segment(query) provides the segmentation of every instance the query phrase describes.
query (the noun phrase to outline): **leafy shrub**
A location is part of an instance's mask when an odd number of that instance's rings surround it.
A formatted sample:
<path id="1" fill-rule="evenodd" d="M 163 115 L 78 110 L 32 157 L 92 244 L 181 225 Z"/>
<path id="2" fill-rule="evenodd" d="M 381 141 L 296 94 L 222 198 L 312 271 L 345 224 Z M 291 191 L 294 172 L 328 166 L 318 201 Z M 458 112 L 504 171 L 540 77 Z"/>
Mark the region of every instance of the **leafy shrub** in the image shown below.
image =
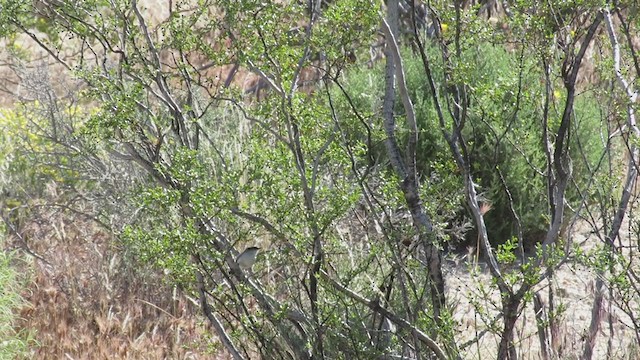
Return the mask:
<path id="1" fill-rule="evenodd" d="M 490 239 L 498 245 L 516 235 L 515 222 L 507 190 L 513 199 L 513 208 L 520 219 L 525 243 L 540 241 L 549 224 L 545 150 L 542 140 L 544 93 L 544 80 L 535 59 L 521 58 L 518 53 L 509 51 L 500 46 L 485 44 L 468 50 L 462 55 L 465 65 L 455 70 L 455 78 L 468 84 L 469 105 L 467 122 L 463 132 L 473 175 L 483 199 L 492 204 L 492 210 L 485 215 Z M 452 224 L 464 213 L 462 184 L 441 131 L 428 82 L 421 60 L 417 55 L 405 54 L 404 63 L 409 93 L 414 103 L 419 130 L 417 156 L 419 172 L 428 195 L 425 199 L 431 204 L 432 216 L 440 216 L 443 223 Z M 574 185 L 568 190 L 567 199 L 570 205 L 576 206 L 581 200 L 592 173 L 601 156 L 597 149 L 601 147 L 601 109 L 591 94 L 585 93 L 576 97 L 570 148 L 573 167 Z M 361 114 L 372 114 L 381 107 L 383 88 L 383 65 L 369 69 L 358 69 L 345 76 L 344 83 L 352 98 L 351 103 L 341 102 L 338 108 L 348 119 L 352 103 Z M 556 132 L 564 107 L 563 90 L 561 86 L 554 91 L 548 125 L 551 136 Z M 374 151 L 380 162 L 385 158 L 383 144 L 384 135 L 380 125 L 372 120 L 371 127 L 378 131 Z M 437 82 L 444 77 L 436 49 L 431 48 L 426 50 L 432 62 L 432 72 Z M 452 121 L 447 112 L 447 105 L 441 96 L 440 100 L 449 127 Z M 364 132 L 354 125 L 353 136 L 363 138 Z M 399 121 L 399 135 L 402 140 L 404 122 Z M 396 113 L 403 113 L 402 105 L 398 99 Z M 445 201 L 448 210 L 443 212 L 440 205 Z M 468 239 L 475 239 L 475 234 L 467 234 Z M 446 90 L 438 89 L 441 95 Z"/>

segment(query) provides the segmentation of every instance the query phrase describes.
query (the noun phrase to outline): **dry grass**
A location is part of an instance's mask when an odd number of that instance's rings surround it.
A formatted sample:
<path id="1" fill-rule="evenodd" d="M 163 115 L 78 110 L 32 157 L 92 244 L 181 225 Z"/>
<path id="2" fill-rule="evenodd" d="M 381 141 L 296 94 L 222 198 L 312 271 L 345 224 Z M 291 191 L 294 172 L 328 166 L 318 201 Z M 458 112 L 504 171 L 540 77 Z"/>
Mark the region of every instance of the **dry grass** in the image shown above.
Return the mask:
<path id="1" fill-rule="evenodd" d="M 43 256 L 48 263 L 34 259 L 35 279 L 25 295 L 29 305 L 22 309 L 20 328 L 34 332 L 35 339 L 39 345 L 32 350 L 31 359 L 191 359 L 212 358 L 213 354 L 221 352 L 214 345 L 218 343 L 197 315 L 198 309 L 179 291 L 163 284 L 160 275 L 143 269 L 134 270 L 119 254 L 113 239 L 104 231 L 77 215 L 73 216 L 50 208 L 35 209 L 32 218 L 23 225 L 22 233 L 32 251 Z"/>
<path id="2" fill-rule="evenodd" d="M 462 344 L 479 337 L 479 341 L 466 348 L 463 354 L 463 359 L 496 359 L 500 335 L 487 330 L 492 322 L 496 330 L 502 330 L 500 315 L 501 304 L 499 292 L 491 285 L 492 279 L 486 268 L 477 273 L 469 272 L 474 267 L 472 263 L 460 264 L 448 269 L 447 281 L 448 289 L 448 299 L 456 305 L 453 316 L 458 325 L 459 335 L 456 339 Z M 564 308 L 557 317 L 556 335 L 551 347 L 556 359 L 581 359 L 585 337 L 588 332 L 592 316 L 591 312 L 595 295 L 596 272 L 583 266 L 569 263 L 556 271 L 551 284 L 554 290 L 554 304 L 557 309 Z M 594 349 L 593 359 L 637 359 L 639 354 L 631 319 L 612 301 L 605 299 L 604 314 Z M 529 302 L 519 319 L 516 328 L 516 346 L 520 359 L 543 359 L 533 303 Z M 598 242 L 590 227 L 583 223 L 575 228 L 573 235 L 574 242 L 580 245 L 586 251 L 592 249 Z M 534 289 L 548 309 L 549 282 L 545 281 Z M 623 240 L 628 242 L 629 238 Z"/>

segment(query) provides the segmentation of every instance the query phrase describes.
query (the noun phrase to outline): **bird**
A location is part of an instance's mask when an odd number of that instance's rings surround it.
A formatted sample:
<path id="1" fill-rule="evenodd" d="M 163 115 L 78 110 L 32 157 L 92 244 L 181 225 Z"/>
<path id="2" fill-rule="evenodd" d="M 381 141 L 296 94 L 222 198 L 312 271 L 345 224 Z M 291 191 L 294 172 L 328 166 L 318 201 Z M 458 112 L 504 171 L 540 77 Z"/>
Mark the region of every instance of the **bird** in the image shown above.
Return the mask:
<path id="1" fill-rule="evenodd" d="M 255 246 L 252 246 L 245 249 L 236 259 L 236 261 L 240 268 L 243 270 L 251 269 L 255 262 L 256 262 L 256 258 L 260 248 Z"/>

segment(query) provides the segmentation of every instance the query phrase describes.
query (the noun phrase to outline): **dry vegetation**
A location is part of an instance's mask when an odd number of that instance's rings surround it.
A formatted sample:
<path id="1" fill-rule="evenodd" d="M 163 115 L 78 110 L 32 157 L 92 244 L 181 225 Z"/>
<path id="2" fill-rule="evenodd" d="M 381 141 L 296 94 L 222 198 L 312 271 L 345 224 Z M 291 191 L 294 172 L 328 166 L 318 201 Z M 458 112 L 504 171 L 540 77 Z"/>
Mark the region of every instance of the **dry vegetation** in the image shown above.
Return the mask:
<path id="1" fill-rule="evenodd" d="M 465 351 L 464 359 L 496 359 L 499 340 L 498 334 L 482 333 L 489 329 L 488 324 L 495 324 L 499 316 L 500 300 L 498 291 L 483 292 L 478 289 L 490 289 L 492 279 L 482 262 L 476 271 L 472 270 L 475 264 L 460 262 L 450 268 L 447 275 L 449 299 L 455 307 L 454 318 L 459 325 L 461 344 L 469 344 Z M 559 312 L 556 330 L 556 339 L 550 346 L 560 359 L 580 359 L 582 354 L 584 338 L 589 329 L 594 298 L 596 273 L 592 270 L 574 263 L 568 263 L 554 274 L 553 284 L 557 309 L 564 309 Z M 634 342 L 635 334 L 632 321 L 626 313 L 612 301 L 605 309 L 604 321 L 601 325 L 593 355 L 593 359 L 637 359 L 640 354 Z M 525 309 L 517 324 L 516 337 L 518 352 L 521 359 L 530 360 L 543 359 L 541 350 L 534 306 L 530 303 Z M 600 242 L 593 233 L 591 226 L 581 221 L 569 235 L 585 251 L 590 250 Z M 548 306 L 549 284 L 541 284 L 534 289 L 544 304 Z M 481 334 L 480 340 L 476 342 L 469 342 Z M 629 242 L 629 237 L 624 237 L 625 244 Z"/>
<path id="2" fill-rule="evenodd" d="M 20 311 L 20 327 L 32 333 L 37 343 L 29 357 L 35 359 L 199 359 L 213 357 L 223 359 L 211 332 L 196 315 L 197 307 L 177 289 L 164 284 L 161 275 L 136 264 L 135 260 L 123 258 L 112 237 L 95 223 L 78 214 L 68 213 L 59 208 L 34 206 L 31 215 L 25 221 L 20 232 L 23 238 L 12 237 L 13 246 L 23 248 L 28 245 L 29 250 L 44 259 L 33 258 L 33 282 L 23 293 L 29 304 Z"/>

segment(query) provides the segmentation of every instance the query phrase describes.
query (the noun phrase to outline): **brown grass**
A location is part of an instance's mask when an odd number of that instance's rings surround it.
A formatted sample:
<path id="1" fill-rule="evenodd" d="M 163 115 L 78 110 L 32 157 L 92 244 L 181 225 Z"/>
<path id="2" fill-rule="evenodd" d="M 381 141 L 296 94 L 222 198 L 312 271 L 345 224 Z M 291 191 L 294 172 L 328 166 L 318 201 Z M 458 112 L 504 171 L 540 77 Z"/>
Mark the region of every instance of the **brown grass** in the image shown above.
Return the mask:
<path id="1" fill-rule="evenodd" d="M 20 328 L 34 333 L 38 346 L 32 350 L 31 359 L 189 359 L 212 358 L 214 353 L 219 353 L 215 346 L 216 340 L 197 315 L 198 310 L 188 298 L 175 289 L 163 284 L 160 275 L 143 269 L 133 270 L 120 255 L 113 238 L 106 232 L 78 215 L 72 215 L 49 208 L 39 208 L 23 226 L 22 233 L 32 251 L 43 256 L 48 263 L 34 259 L 34 281 L 25 294 L 29 305 L 21 310 Z"/>

